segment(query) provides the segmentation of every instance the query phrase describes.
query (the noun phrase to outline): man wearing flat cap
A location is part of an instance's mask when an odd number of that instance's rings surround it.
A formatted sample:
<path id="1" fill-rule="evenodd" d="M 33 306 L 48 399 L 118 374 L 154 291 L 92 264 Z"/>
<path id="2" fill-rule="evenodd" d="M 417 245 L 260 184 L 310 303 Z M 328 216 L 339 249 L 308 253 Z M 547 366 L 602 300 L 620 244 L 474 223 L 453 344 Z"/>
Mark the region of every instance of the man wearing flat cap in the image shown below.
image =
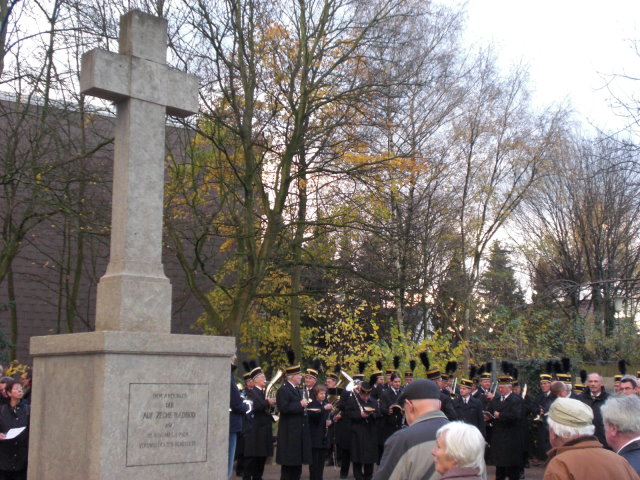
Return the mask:
<path id="1" fill-rule="evenodd" d="M 385 442 L 384 452 L 380 465 L 373 480 L 427 480 L 439 478 L 433 462 L 433 456 L 428 454 L 436 444 L 436 433 L 439 428 L 448 422 L 447 418 L 440 408 L 440 389 L 432 380 L 419 379 L 406 386 L 404 390 L 398 398 L 398 403 L 403 407 L 406 420 L 409 426 L 396 432 Z"/>
<path id="2" fill-rule="evenodd" d="M 594 435 L 595 428 L 593 424 L 594 415 L 592 409 L 584 403 L 578 400 L 567 398 L 558 398 L 552 403 L 548 415 L 548 421 L 552 448 L 548 455 L 548 461 L 543 480 L 563 480 L 578 479 L 582 480 L 601 479 L 631 480 L 639 478 L 637 474 L 625 459 L 610 450 L 606 450 Z"/>

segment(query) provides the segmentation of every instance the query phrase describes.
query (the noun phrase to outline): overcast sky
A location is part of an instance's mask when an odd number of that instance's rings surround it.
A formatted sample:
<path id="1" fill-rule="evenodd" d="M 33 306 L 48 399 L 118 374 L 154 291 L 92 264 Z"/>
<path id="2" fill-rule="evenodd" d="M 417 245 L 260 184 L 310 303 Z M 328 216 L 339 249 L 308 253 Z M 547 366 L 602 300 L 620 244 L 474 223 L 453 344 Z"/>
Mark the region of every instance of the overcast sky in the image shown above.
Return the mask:
<path id="1" fill-rule="evenodd" d="M 584 121 L 609 131 L 617 129 L 623 123 L 610 111 L 611 95 L 606 85 L 613 74 L 634 73 L 640 77 L 640 57 L 636 54 L 631 41 L 640 38 L 640 0 L 468 0 L 466 41 L 478 45 L 493 44 L 502 66 L 522 62 L 529 67 L 531 87 L 536 105 L 544 105 L 555 102 L 570 104 Z M 619 81 L 613 86 L 617 92 L 636 90 L 640 92 L 640 81 L 624 85 Z"/>

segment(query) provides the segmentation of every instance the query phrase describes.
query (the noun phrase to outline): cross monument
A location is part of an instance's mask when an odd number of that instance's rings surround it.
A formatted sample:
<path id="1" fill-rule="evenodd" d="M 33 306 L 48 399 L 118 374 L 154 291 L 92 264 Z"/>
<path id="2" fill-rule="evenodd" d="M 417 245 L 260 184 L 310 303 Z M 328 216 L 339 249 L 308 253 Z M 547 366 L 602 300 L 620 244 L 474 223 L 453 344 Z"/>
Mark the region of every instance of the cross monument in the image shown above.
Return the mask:
<path id="1" fill-rule="evenodd" d="M 121 19 L 119 54 L 96 49 L 83 54 L 80 84 L 82 93 L 113 101 L 117 107 L 113 190 L 110 259 L 106 273 L 100 280 L 97 295 L 96 329 L 170 332 L 171 312 L 171 286 L 164 273 L 161 259 L 162 237 L 165 135 L 165 112 L 175 116 L 185 117 L 198 112 L 198 78 L 170 68 L 166 65 L 166 47 L 167 25 L 166 20 L 134 10 Z"/>
<path id="2" fill-rule="evenodd" d="M 97 288 L 96 331 L 31 338 L 30 350 L 35 363 L 29 441 L 29 478 L 40 480 L 155 480 L 175 479 L 206 480 L 227 476 L 230 358 L 236 348 L 233 337 L 170 334 L 171 286 L 161 266 L 165 138 L 165 114 L 187 116 L 198 111 L 198 78 L 169 68 L 166 64 L 167 21 L 134 10 L 121 17 L 119 54 L 94 49 L 82 56 L 81 92 L 115 102 L 116 106 L 112 225 L 109 265 Z"/>

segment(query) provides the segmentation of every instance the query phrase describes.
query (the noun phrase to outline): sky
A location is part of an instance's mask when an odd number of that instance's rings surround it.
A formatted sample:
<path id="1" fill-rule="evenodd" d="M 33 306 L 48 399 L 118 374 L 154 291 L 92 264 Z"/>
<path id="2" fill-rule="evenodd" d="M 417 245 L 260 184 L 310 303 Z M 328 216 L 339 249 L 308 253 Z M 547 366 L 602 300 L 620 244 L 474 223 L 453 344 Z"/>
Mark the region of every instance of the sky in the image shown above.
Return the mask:
<path id="1" fill-rule="evenodd" d="M 611 110 L 612 96 L 607 85 L 615 74 L 635 74 L 640 78 L 640 55 L 635 52 L 632 39 L 640 39 L 640 0 L 467 0 L 467 27 L 465 41 L 478 46 L 492 44 L 499 59 L 499 64 L 505 68 L 521 62 L 528 67 L 534 105 L 540 108 L 553 103 L 568 105 L 576 111 L 576 116 L 589 129 L 594 126 L 610 132 L 619 130 L 625 122 Z M 640 91 L 640 81 L 632 82 L 616 79 L 609 86 L 618 95 L 630 95 L 635 90 Z"/>

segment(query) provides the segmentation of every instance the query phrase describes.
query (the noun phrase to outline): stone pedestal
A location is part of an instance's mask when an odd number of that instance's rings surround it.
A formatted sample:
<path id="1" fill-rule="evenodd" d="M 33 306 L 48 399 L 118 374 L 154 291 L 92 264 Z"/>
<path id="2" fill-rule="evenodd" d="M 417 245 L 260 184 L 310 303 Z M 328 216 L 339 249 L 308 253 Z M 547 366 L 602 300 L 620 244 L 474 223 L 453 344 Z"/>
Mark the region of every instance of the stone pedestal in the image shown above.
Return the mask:
<path id="1" fill-rule="evenodd" d="M 229 409 L 229 358 L 235 350 L 234 338 L 119 331 L 98 331 L 87 333 L 31 338 L 31 352 L 34 357 L 34 378 L 38 380 L 33 391 L 30 432 L 29 480 L 154 480 L 175 479 L 208 480 L 226 477 Z"/>

